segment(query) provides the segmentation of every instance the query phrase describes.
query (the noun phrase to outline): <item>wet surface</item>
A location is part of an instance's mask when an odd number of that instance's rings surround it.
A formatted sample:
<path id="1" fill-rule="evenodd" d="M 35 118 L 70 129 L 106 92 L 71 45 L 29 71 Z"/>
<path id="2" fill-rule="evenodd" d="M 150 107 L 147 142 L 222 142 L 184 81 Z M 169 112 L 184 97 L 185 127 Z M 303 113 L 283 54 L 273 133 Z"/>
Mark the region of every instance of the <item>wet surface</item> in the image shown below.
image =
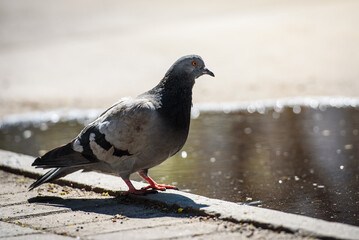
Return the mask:
<path id="1" fill-rule="evenodd" d="M 201 113 L 197 118 L 192 120 L 189 138 L 184 148 L 172 158 L 150 170 L 150 174 L 157 182 L 176 185 L 182 190 L 210 197 L 237 202 L 251 203 L 264 207 L 359 226 L 359 109 L 351 107 L 346 108 L 324 107 L 318 109 L 296 106 L 269 110 L 259 113 L 238 112 L 234 113 Z M 54 147 L 67 142 L 76 136 L 83 127 L 82 123 L 76 121 L 66 122 L 53 122 L 18 125 L 0 128 L 0 148 L 36 156 Z M 140 180 L 134 173 L 133 179 Z"/>

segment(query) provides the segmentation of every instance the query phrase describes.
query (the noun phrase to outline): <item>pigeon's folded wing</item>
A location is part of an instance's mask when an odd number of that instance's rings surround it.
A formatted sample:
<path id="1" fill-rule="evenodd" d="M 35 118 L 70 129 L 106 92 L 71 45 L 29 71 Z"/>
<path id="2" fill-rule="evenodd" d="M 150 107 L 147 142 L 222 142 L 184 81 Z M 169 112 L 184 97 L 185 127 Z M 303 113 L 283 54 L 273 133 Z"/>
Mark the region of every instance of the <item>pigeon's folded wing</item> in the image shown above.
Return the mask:
<path id="1" fill-rule="evenodd" d="M 73 149 L 81 153 L 90 160 L 97 160 L 109 162 L 124 159 L 139 154 L 146 146 L 150 133 L 153 129 L 154 124 L 158 123 L 157 118 L 155 102 L 146 99 L 124 99 L 110 108 L 97 119 L 82 131 L 78 137 L 73 142 Z"/>

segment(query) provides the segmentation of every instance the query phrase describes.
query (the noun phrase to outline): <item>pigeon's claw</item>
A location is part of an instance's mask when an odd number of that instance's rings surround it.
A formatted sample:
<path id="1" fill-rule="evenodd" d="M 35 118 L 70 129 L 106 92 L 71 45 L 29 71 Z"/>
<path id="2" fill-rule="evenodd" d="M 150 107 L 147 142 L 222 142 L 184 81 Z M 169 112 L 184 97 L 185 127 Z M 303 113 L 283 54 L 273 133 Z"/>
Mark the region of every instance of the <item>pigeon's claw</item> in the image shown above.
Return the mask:
<path id="1" fill-rule="evenodd" d="M 155 184 L 153 185 L 149 185 L 145 187 L 141 188 L 144 189 L 150 189 L 164 191 L 167 189 L 173 189 L 178 190 L 178 188 L 174 186 L 162 184 Z"/>
<path id="2" fill-rule="evenodd" d="M 161 184 L 158 184 L 159 187 L 162 187 L 166 189 L 170 189 L 179 190 L 176 186 Z"/>
<path id="3" fill-rule="evenodd" d="M 145 187 L 141 188 L 142 189 L 150 189 L 164 191 L 166 190 L 166 188 L 161 186 L 157 184 L 155 185 L 149 185 Z"/>

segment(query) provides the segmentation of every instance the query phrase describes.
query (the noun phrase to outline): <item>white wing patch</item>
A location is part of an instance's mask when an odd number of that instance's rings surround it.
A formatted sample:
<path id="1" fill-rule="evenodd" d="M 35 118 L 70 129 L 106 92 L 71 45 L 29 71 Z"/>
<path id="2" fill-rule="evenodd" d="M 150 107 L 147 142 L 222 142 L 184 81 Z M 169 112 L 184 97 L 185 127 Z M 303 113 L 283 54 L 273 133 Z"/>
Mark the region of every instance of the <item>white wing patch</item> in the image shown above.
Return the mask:
<path id="1" fill-rule="evenodd" d="M 73 146 L 72 146 L 74 151 L 81 152 L 79 153 L 83 152 L 83 147 L 78 139 L 76 139 L 73 144 Z"/>
<path id="2" fill-rule="evenodd" d="M 121 158 L 119 157 L 113 156 L 114 151 L 114 147 L 111 147 L 108 151 L 104 149 L 99 145 L 95 142 L 95 136 L 97 136 L 93 133 L 91 133 L 89 137 L 89 144 L 91 149 L 93 153 L 98 159 L 103 161 L 107 161 L 111 159 L 112 161 L 114 160 L 118 160 Z"/>

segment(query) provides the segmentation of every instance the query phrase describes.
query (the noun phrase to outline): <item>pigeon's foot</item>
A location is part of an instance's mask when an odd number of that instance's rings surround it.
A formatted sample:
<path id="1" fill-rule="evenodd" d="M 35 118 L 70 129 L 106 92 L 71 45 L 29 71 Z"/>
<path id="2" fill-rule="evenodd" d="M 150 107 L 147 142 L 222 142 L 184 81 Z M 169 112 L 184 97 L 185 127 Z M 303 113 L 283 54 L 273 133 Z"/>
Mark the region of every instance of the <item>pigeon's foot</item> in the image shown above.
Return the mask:
<path id="1" fill-rule="evenodd" d="M 150 189 L 164 191 L 167 189 L 173 189 L 178 190 L 178 188 L 174 186 L 162 184 L 155 184 L 153 185 L 149 185 L 145 187 L 141 188 L 144 189 Z"/>
<path id="2" fill-rule="evenodd" d="M 129 179 L 124 179 L 125 182 L 129 188 L 129 189 L 124 195 L 132 194 L 137 195 L 143 195 L 151 193 L 157 193 L 156 189 L 143 189 L 145 188 L 139 189 L 139 190 L 135 188 Z"/>
<path id="3" fill-rule="evenodd" d="M 151 178 L 147 175 L 147 172 L 139 172 L 139 175 L 145 180 L 149 183 L 149 186 L 147 186 L 141 189 L 150 189 L 164 191 L 167 189 L 173 189 L 178 190 L 178 188 L 174 186 L 162 184 L 158 184 Z"/>

